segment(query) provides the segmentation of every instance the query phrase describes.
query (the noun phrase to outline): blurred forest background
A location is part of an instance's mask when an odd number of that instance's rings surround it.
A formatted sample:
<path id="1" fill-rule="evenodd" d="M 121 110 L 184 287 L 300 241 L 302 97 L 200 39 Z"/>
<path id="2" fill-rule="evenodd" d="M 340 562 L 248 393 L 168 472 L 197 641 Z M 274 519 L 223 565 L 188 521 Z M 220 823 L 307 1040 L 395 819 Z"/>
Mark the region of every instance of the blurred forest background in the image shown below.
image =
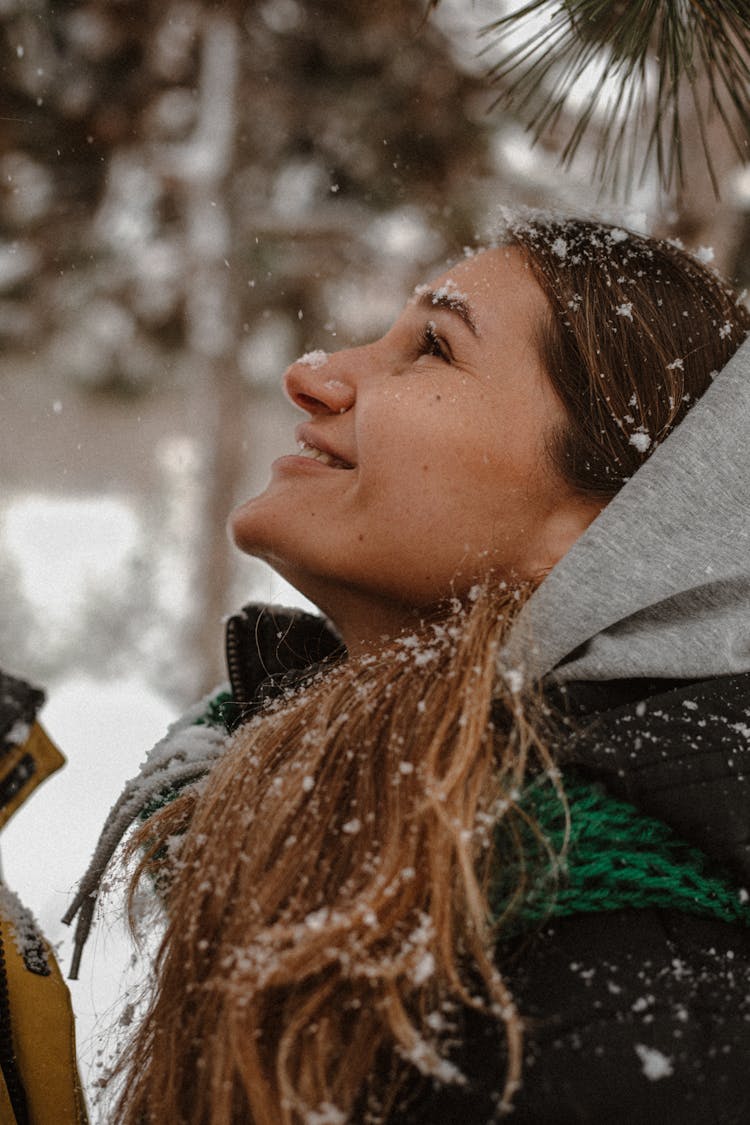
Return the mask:
<path id="1" fill-rule="evenodd" d="M 280 375 L 296 355 L 311 348 L 331 349 L 381 333 L 416 283 L 493 227 L 500 207 L 518 204 L 600 214 L 714 250 L 716 264 L 742 286 L 750 283 L 750 176 L 720 127 L 710 143 L 722 200 L 717 201 L 701 155 L 701 126 L 685 101 L 685 183 L 666 196 L 652 170 L 621 200 L 602 195 L 591 174 L 598 143 L 596 114 L 570 168 L 557 164 L 570 123 L 564 115 L 533 150 L 518 117 L 493 105 L 499 93 L 485 77 L 493 56 L 480 32 L 487 21 L 520 5 L 509 0 L 443 0 L 427 19 L 427 0 L 224 0 L 0 0 L 0 479 L 0 664 L 46 686 L 50 695 L 49 724 L 71 760 L 67 785 L 39 795 L 45 832 L 71 860 L 33 906 L 53 936 L 69 887 L 85 861 L 108 804 L 166 719 L 223 678 L 221 617 L 246 600 L 292 597 L 264 568 L 230 549 L 223 526 L 233 505 L 263 486 L 270 460 L 291 448 L 295 413 L 280 395 Z M 28 857 L 28 836 L 41 821 L 23 820 L 17 855 Z"/>

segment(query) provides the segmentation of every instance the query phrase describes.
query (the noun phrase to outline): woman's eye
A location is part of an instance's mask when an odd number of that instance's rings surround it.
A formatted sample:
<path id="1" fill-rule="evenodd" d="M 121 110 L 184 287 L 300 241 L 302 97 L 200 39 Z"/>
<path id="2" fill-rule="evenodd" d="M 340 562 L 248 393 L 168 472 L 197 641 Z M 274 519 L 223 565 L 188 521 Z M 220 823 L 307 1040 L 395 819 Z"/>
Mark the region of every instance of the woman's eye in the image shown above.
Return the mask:
<path id="1" fill-rule="evenodd" d="M 434 323 L 428 322 L 421 331 L 419 342 L 419 355 L 430 355 L 440 359 L 447 363 L 452 362 L 452 357 L 449 349 L 447 345 L 436 333 Z"/>

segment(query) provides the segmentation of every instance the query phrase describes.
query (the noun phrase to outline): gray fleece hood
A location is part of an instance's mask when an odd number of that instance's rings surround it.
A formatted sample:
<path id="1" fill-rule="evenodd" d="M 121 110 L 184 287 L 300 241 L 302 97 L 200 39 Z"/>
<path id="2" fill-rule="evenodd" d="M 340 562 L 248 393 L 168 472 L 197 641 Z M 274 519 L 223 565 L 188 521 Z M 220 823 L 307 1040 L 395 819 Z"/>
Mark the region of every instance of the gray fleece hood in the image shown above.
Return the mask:
<path id="1" fill-rule="evenodd" d="M 502 667 L 522 667 L 526 675 L 554 682 L 645 677 L 696 679 L 750 671 L 750 337 L 740 348 L 688 415 L 613 499 L 547 577 L 521 612 L 503 654 Z"/>

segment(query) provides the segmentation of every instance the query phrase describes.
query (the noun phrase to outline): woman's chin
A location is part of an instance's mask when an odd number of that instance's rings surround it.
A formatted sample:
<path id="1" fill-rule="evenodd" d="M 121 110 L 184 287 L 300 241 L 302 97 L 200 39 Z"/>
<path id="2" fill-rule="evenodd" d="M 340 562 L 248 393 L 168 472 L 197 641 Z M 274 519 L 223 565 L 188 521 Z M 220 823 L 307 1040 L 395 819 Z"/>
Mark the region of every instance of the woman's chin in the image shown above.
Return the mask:
<path id="1" fill-rule="evenodd" d="M 268 512 L 264 519 L 263 506 L 264 492 L 243 502 L 231 511 L 227 521 L 227 534 L 237 547 L 244 552 L 253 555 L 261 553 L 263 542 L 265 538 L 263 531 L 268 529 Z"/>

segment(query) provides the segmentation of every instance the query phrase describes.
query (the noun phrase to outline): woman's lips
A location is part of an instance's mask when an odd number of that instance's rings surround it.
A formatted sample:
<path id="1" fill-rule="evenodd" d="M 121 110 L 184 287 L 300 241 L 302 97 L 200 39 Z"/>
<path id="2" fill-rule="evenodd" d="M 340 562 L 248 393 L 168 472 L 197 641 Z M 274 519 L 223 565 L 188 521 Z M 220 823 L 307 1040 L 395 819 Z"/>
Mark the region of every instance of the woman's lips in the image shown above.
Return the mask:
<path id="1" fill-rule="evenodd" d="M 300 456 L 318 461 L 330 467 L 334 468 L 351 470 L 355 467 L 347 462 L 307 442 L 300 440 L 298 443 L 298 456 Z"/>
<path id="2" fill-rule="evenodd" d="M 328 467 L 351 470 L 356 466 L 328 441 L 314 431 L 314 428 L 309 422 L 298 427 L 295 432 L 299 456 L 318 461 Z"/>

